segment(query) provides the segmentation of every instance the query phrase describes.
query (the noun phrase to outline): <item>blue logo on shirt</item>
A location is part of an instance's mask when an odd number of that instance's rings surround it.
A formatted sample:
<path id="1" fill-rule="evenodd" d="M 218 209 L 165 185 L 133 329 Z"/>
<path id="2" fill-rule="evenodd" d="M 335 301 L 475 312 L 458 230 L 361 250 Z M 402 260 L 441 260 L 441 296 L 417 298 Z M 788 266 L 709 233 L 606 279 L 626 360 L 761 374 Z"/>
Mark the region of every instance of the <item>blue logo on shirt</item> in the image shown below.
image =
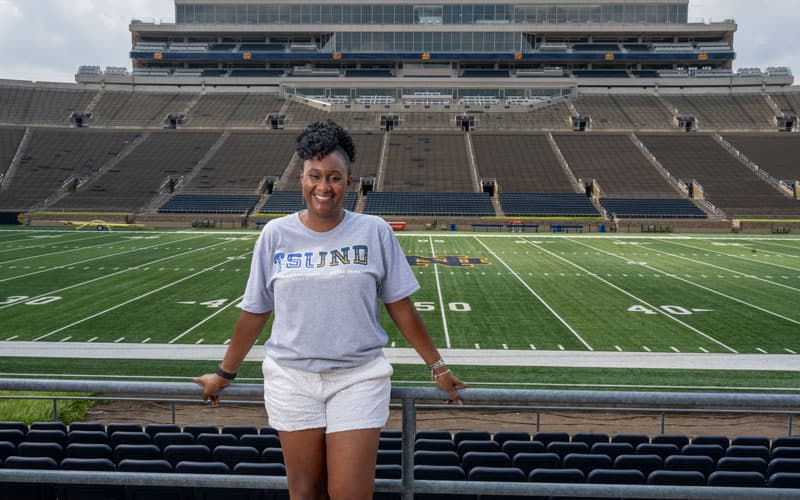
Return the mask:
<path id="1" fill-rule="evenodd" d="M 364 245 L 354 245 L 351 247 L 344 247 L 328 251 L 308 252 L 295 252 L 291 253 L 279 252 L 275 253 L 273 259 L 273 264 L 275 267 L 275 273 L 279 273 L 289 269 L 317 269 L 327 267 L 333 267 L 351 265 L 360 265 L 364 266 L 368 265 L 368 246 Z"/>

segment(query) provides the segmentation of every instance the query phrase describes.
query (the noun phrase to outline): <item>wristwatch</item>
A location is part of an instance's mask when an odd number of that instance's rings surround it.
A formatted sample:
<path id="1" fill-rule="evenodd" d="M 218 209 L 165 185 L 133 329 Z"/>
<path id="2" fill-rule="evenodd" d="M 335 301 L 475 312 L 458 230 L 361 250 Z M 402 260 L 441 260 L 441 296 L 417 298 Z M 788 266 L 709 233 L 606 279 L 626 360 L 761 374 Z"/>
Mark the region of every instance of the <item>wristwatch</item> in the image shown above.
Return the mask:
<path id="1" fill-rule="evenodd" d="M 219 376 L 223 378 L 231 381 L 235 379 L 238 373 L 234 372 L 228 372 L 222 369 L 220 365 L 216 369 L 215 373 Z"/>

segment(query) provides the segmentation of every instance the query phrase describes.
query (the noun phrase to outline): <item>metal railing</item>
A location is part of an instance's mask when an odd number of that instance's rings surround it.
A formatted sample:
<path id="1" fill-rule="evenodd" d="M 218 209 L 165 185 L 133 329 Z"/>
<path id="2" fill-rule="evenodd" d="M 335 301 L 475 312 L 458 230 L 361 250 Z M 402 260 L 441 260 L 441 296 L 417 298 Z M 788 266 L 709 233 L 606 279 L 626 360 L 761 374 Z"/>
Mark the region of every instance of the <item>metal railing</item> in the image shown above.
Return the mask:
<path id="1" fill-rule="evenodd" d="M 457 494 L 528 495 L 617 498 L 622 497 L 712 499 L 747 498 L 800 498 L 800 489 L 790 489 L 640 485 L 522 483 L 415 480 L 413 476 L 414 437 L 416 432 L 416 410 L 419 402 L 441 401 L 447 395 L 438 389 L 394 387 L 391 398 L 401 403 L 403 436 L 402 461 L 403 474 L 400 480 L 377 479 L 375 483 L 377 492 L 399 492 L 404 500 L 414 499 L 414 493 Z M 800 413 L 800 395 L 733 393 L 671 393 L 651 392 L 466 389 L 459 392 L 466 404 L 491 402 L 496 404 L 523 403 L 542 405 L 592 405 L 587 410 L 600 406 L 613 407 L 617 410 L 635 409 L 666 410 L 682 407 L 704 408 L 713 411 L 740 411 L 744 410 L 769 411 L 788 415 Z M 287 478 L 229 475 L 63 471 L 4 469 L 0 467 L 0 482 L 9 482 L 211 488 L 264 489 L 287 489 Z M 22 392 L 61 392 L 152 397 L 180 397 L 182 401 L 197 401 L 200 389 L 193 383 L 75 381 L 56 380 L 0 379 L 0 390 Z M 257 400 L 264 396 L 261 384 L 235 384 L 225 390 L 226 399 L 238 397 Z"/>

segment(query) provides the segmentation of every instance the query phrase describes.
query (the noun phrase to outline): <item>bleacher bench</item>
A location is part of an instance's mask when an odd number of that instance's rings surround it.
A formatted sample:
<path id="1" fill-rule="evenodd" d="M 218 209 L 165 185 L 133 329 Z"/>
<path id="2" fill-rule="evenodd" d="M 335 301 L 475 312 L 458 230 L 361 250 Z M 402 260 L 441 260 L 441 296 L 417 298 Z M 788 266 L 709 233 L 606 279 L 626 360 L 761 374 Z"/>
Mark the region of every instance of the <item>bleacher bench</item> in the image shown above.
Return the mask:
<path id="1" fill-rule="evenodd" d="M 585 226 L 578 224 L 571 225 L 561 224 L 551 224 L 550 226 L 551 232 L 569 232 L 571 230 L 582 233 Z"/>

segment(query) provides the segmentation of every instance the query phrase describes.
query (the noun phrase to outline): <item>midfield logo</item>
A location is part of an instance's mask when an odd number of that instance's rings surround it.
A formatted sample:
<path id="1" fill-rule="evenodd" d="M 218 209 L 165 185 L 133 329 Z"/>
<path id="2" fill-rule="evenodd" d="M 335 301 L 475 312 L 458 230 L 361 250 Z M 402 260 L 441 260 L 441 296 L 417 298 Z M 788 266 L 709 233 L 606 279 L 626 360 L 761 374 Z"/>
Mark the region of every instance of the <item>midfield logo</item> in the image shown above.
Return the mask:
<path id="1" fill-rule="evenodd" d="M 479 265 L 491 265 L 487 258 L 479 257 L 457 256 L 421 257 L 423 256 L 406 256 L 407 259 L 410 266 L 415 267 L 428 267 L 432 264 L 436 264 L 451 267 L 464 267 L 473 268 Z"/>

